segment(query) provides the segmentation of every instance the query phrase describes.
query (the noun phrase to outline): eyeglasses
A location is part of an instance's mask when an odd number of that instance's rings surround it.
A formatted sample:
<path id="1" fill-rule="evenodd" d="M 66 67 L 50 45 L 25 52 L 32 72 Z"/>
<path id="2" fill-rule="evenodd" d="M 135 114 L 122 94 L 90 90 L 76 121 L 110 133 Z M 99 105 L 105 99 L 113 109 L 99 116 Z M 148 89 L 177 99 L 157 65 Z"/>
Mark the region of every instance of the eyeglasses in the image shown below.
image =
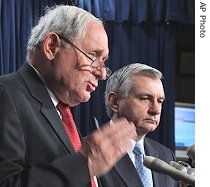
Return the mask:
<path id="1" fill-rule="evenodd" d="M 58 34 L 57 34 L 60 38 L 66 42 L 71 45 L 75 48 L 80 52 L 91 61 L 91 62 L 90 66 L 93 72 L 97 71 L 101 71 L 102 68 L 105 68 L 106 72 L 106 76 L 104 80 L 106 80 L 112 73 L 112 72 L 109 68 L 104 65 L 99 65 L 97 62 L 97 57 L 95 57 L 95 59 L 92 58 L 86 53 L 76 46 L 70 41 L 65 37 Z"/>

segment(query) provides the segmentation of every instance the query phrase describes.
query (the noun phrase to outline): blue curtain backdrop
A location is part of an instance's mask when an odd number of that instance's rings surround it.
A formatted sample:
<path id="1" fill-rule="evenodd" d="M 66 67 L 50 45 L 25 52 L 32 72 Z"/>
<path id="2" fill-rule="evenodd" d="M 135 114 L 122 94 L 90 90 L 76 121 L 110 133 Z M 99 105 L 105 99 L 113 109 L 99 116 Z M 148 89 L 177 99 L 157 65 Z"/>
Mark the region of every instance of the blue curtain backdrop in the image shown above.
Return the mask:
<path id="1" fill-rule="evenodd" d="M 43 12 L 46 6 L 51 6 L 57 4 L 72 4 L 85 9 L 102 19 L 105 23 L 109 38 L 110 56 L 107 64 L 113 71 L 127 64 L 135 62 L 139 62 L 147 64 L 159 69 L 163 72 L 165 78 L 163 82 L 165 90 L 166 98 L 161 119 L 161 124 L 155 132 L 148 135 L 174 150 L 175 149 L 174 140 L 174 113 L 175 91 L 176 35 L 176 28 L 180 25 L 190 24 L 194 25 L 195 8 L 193 0 L 71 0 L 4 0 L 0 0 L 0 17 L 1 21 L 0 34 L 0 74 L 6 74 L 14 71 L 25 62 L 26 50 L 27 41 L 32 27 Z M 99 87 L 95 93 L 93 93 L 90 101 L 74 108 L 74 112 L 75 120 L 83 135 L 87 135 L 94 129 L 93 125 L 93 116 L 96 116 L 101 124 L 109 120 L 106 115 L 104 104 L 104 98 L 105 80 L 99 83 Z"/>

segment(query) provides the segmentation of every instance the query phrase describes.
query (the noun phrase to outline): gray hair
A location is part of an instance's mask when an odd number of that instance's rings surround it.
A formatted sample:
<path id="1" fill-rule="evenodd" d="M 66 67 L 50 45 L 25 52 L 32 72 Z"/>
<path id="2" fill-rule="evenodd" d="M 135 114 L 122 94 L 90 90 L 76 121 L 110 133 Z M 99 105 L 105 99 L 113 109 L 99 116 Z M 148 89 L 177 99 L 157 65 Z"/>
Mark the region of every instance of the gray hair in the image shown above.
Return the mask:
<path id="1" fill-rule="evenodd" d="M 78 38 L 83 36 L 86 32 L 86 25 L 90 22 L 95 22 L 103 25 L 103 22 L 99 19 L 94 16 L 90 13 L 82 9 L 75 6 L 63 5 L 55 5 L 57 6 L 51 8 L 47 8 L 46 13 L 45 15 L 41 17 L 38 23 L 32 30 L 31 35 L 28 42 L 27 51 L 27 60 L 29 60 L 31 54 L 35 53 L 39 48 L 39 45 L 50 32 L 54 32 L 58 34 L 62 35 L 69 39 L 72 42 Z"/>
<path id="2" fill-rule="evenodd" d="M 108 102 L 108 96 L 110 92 L 114 92 L 118 94 L 119 98 L 126 97 L 127 97 L 128 93 L 132 87 L 133 85 L 132 77 L 135 75 L 141 75 L 154 79 L 162 79 L 163 77 L 162 73 L 158 70 L 154 68 L 144 64 L 138 63 L 134 63 L 123 67 L 114 72 L 108 79 L 106 84 L 105 95 L 105 105 L 108 117 L 112 118 L 112 113 L 113 113 Z"/>

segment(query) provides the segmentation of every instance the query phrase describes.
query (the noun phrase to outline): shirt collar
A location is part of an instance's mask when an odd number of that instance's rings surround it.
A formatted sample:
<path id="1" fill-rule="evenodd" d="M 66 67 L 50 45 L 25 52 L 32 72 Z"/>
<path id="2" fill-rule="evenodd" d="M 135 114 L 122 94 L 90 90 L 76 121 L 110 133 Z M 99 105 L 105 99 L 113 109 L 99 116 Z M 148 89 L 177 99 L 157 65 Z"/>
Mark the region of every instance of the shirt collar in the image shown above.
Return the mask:
<path id="1" fill-rule="evenodd" d="M 138 140 L 140 141 L 136 141 L 132 139 L 131 140 L 132 147 L 131 145 L 131 148 L 126 152 L 130 155 L 132 153 L 136 144 L 137 142 L 137 144 L 141 144 L 144 149 L 144 139 Z M 112 119 L 110 120 L 110 124 L 113 124 L 114 123 Z"/>
<path id="2" fill-rule="evenodd" d="M 29 64 L 35 71 L 45 86 L 47 90 L 54 105 L 56 107 L 59 101 L 58 101 L 53 93 L 47 88 L 45 79 L 44 78 L 39 72 L 33 65 L 29 63 Z"/>
<path id="3" fill-rule="evenodd" d="M 137 144 L 141 144 L 144 149 L 144 145 L 143 147 L 144 143 L 144 140 L 142 139 L 139 141 L 134 141 L 132 138 L 131 141 L 132 146 L 131 147 L 127 152 L 129 155 L 132 154 L 133 151 L 136 144 L 137 142 Z"/>

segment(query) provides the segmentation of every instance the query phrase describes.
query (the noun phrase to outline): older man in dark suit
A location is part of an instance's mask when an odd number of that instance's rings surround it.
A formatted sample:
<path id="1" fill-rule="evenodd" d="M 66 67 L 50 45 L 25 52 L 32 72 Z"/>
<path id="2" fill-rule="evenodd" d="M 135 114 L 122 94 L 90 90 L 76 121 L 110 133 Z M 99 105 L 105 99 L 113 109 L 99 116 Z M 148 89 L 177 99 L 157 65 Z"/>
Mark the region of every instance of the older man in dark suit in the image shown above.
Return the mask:
<path id="1" fill-rule="evenodd" d="M 87 139 L 83 140 L 72 121 L 70 113 L 70 107 L 75 106 L 90 99 L 92 93 L 97 88 L 99 79 L 105 79 L 110 75 L 110 71 L 104 64 L 108 56 L 109 51 L 108 46 L 108 39 L 102 22 L 91 14 L 81 8 L 65 5 L 60 5 L 49 9 L 33 29 L 28 43 L 27 54 L 27 62 L 22 65 L 17 71 L 0 77 L 0 187 L 93 187 L 97 185 L 96 177 L 105 173 L 126 153 L 127 149 L 131 146 L 130 139 L 136 136 L 135 126 L 124 118 L 116 121 L 115 126 L 111 127 L 105 125 L 100 131 L 96 131 L 90 135 Z"/>

